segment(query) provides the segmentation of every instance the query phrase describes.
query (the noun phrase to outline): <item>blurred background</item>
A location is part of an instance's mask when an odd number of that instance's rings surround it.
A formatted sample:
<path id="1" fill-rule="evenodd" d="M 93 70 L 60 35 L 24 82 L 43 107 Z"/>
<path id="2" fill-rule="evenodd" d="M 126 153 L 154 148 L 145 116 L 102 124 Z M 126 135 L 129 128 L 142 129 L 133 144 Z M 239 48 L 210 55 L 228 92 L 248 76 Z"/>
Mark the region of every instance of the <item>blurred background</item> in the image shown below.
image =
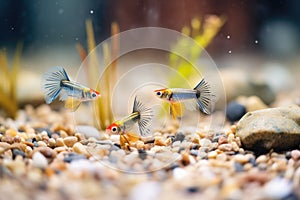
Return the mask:
<path id="1" fill-rule="evenodd" d="M 47 50 L 53 46 L 73 46 L 77 41 L 86 41 L 85 28 L 85 20 L 89 18 L 93 21 L 96 39 L 99 43 L 110 36 L 110 25 L 112 21 L 118 22 L 121 31 L 139 27 L 149 26 L 164 27 L 180 31 L 183 26 L 189 24 L 192 18 L 197 17 L 201 17 L 207 14 L 213 14 L 226 16 L 227 22 L 208 49 L 209 53 L 216 55 L 221 55 L 227 53 L 229 48 L 234 53 L 242 53 L 252 51 L 261 51 L 268 56 L 287 56 L 295 54 L 299 47 L 299 40 L 300 14 L 297 9 L 300 8 L 300 2 L 296 0 L 275 1 L 259 0 L 250 1 L 236 0 L 227 0 L 223 1 L 213 0 L 176 0 L 170 1 L 137 0 L 125 1 L 119 0 L 103 1 L 105 0 L 95 1 L 68 0 L 46 1 L 37 0 L 27 1 L 21 1 L 14 0 L 10 1 L 0 0 L 0 13 L 1 17 L 0 24 L 1 28 L 0 37 L 0 45 L 9 49 L 14 48 L 18 41 L 24 41 L 24 55 L 37 53 L 37 49 Z"/>
<path id="2" fill-rule="evenodd" d="M 101 0 L 97 1 L 87 0 L 60 0 L 52 1 L 38 0 L 12 1 L 0 0 L 0 48 L 6 51 L 8 58 L 12 57 L 18 42 L 23 42 L 23 48 L 21 60 L 21 70 L 27 79 L 20 77 L 23 87 L 35 89 L 30 90 L 20 89 L 18 95 L 22 99 L 28 99 L 40 96 L 38 83 L 41 75 L 47 68 L 57 65 L 75 69 L 81 65 L 81 60 L 76 49 L 75 45 L 80 42 L 86 49 L 87 45 L 87 39 L 85 23 L 87 19 L 92 19 L 96 42 L 99 43 L 111 36 L 111 22 L 117 22 L 121 31 L 139 27 L 151 26 L 160 27 L 181 31 L 182 27 L 190 24 L 192 19 L 196 17 L 201 18 L 208 14 L 212 14 L 226 17 L 226 22 L 206 49 L 216 63 L 219 68 L 250 69 L 264 69 L 266 76 L 271 76 L 274 71 L 273 83 L 275 87 L 288 86 L 295 83 L 288 80 L 294 78 L 291 74 L 298 68 L 298 58 L 300 46 L 300 11 L 300 1 L 294 0 L 271 1 L 267 0 L 255 0 L 251 1 L 237 0 L 174 0 L 170 1 L 150 0 Z M 228 73 L 233 76 L 234 70 Z M 281 76 L 286 78 L 281 81 Z"/>

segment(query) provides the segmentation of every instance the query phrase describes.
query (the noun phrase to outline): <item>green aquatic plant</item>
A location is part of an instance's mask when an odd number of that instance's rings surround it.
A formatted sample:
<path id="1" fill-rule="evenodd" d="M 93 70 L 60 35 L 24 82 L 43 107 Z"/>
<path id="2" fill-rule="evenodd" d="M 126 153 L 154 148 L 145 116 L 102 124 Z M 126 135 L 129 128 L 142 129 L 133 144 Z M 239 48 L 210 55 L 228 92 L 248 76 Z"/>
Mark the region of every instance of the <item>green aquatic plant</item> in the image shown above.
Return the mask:
<path id="1" fill-rule="evenodd" d="M 0 102 L 0 106 L 6 113 L 9 117 L 15 118 L 17 113 L 18 108 L 17 93 L 17 81 L 20 64 L 20 61 L 22 49 L 22 43 L 19 43 L 16 48 L 15 54 L 12 63 L 10 67 L 8 62 L 7 55 L 7 54 L 5 50 L 0 50 Z"/>
<path id="2" fill-rule="evenodd" d="M 99 126 L 99 128 L 103 130 L 109 125 L 113 122 L 113 116 L 112 111 L 110 107 L 111 101 L 111 91 L 116 81 L 117 71 L 117 60 L 113 60 L 111 63 L 112 58 L 116 58 L 118 53 L 119 45 L 118 37 L 112 37 L 111 44 L 110 46 L 108 43 L 103 43 L 102 47 L 103 57 L 103 62 L 100 63 L 97 56 L 97 51 L 94 33 L 92 24 L 92 20 L 87 20 L 86 24 L 88 51 L 85 50 L 81 44 L 77 44 L 77 49 L 80 56 L 84 64 L 84 68 L 87 76 L 88 76 L 89 84 L 95 86 L 96 84 L 96 90 L 100 91 L 101 97 L 94 101 L 94 105 L 95 109 L 94 114 L 95 124 Z M 112 23 L 111 28 L 111 36 L 119 34 L 119 27 L 117 23 Z M 102 71 L 103 71 L 102 79 L 100 81 L 98 80 L 100 76 Z M 85 60 L 86 58 L 89 60 Z"/>

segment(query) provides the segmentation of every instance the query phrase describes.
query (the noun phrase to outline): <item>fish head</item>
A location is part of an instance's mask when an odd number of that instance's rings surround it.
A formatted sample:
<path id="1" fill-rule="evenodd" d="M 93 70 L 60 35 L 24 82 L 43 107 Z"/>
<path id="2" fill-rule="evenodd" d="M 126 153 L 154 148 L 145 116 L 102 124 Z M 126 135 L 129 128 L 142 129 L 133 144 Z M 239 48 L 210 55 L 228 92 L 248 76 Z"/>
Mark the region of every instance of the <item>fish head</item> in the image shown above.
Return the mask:
<path id="1" fill-rule="evenodd" d="M 90 99 L 95 99 L 101 96 L 99 92 L 95 90 L 91 89 L 90 88 L 89 93 Z"/>
<path id="2" fill-rule="evenodd" d="M 106 128 L 106 133 L 111 134 L 119 134 L 121 131 L 120 125 L 116 123 L 113 123 Z"/>
<path id="3" fill-rule="evenodd" d="M 167 100 L 170 99 L 172 92 L 170 89 L 165 88 L 163 89 L 154 90 L 155 95 L 159 98 Z"/>

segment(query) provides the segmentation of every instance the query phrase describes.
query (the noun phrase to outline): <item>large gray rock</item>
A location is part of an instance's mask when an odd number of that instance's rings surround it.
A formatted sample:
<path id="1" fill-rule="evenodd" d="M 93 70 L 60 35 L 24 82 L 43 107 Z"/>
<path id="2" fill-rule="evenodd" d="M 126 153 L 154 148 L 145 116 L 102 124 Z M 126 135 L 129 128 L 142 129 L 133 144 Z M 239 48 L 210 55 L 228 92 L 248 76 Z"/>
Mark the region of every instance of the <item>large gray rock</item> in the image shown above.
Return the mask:
<path id="1" fill-rule="evenodd" d="M 237 131 L 236 133 L 240 138 L 245 149 L 252 150 L 256 152 L 262 152 L 267 151 L 271 149 L 278 150 L 287 150 L 299 147 L 300 141 L 300 107 L 294 105 L 292 106 L 275 108 L 265 109 L 247 113 L 237 124 Z"/>

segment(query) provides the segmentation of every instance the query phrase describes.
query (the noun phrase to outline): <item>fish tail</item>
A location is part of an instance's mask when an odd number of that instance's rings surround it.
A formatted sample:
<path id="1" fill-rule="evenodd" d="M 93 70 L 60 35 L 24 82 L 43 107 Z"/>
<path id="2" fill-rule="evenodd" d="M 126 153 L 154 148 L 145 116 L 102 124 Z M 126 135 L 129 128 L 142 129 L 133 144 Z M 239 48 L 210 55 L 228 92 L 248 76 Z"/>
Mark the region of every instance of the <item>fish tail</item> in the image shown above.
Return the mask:
<path id="1" fill-rule="evenodd" d="M 196 87 L 193 89 L 197 91 L 196 93 L 196 97 L 197 103 L 201 111 L 206 114 L 210 114 L 212 110 L 212 101 L 215 96 L 214 95 L 211 91 L 210 86 L 203 78 L 196 86 Z"/>
<path id="2" fill-rule="evenodd" d="M 58 67 L 54 67 L 50 68 L 47 72 L 46 71 L 42 78 L 42 89 L 45 95 L 45 99 L 47 104 L 49 104 L 55 100 L 61 92 L 62 88 L 61 82 L 64 80 L 70 81 L 69 80 L 69 78 L 64 68 L 57 66 Z"/>
<path id="3" fill-rule="evenodd" d="M 153 112 L 151 108 L 145 105 L 142 101 L 137 99 L 137 97 L 135 97 L 133 109 L 133 112 L 137 112 L 139 113 L 139 117 L 138 122 L 139 129 L 141 136 L 146 136 L 150 134 L 150 130 L 149 126 L 152 120 L 153 114 Z"/>

